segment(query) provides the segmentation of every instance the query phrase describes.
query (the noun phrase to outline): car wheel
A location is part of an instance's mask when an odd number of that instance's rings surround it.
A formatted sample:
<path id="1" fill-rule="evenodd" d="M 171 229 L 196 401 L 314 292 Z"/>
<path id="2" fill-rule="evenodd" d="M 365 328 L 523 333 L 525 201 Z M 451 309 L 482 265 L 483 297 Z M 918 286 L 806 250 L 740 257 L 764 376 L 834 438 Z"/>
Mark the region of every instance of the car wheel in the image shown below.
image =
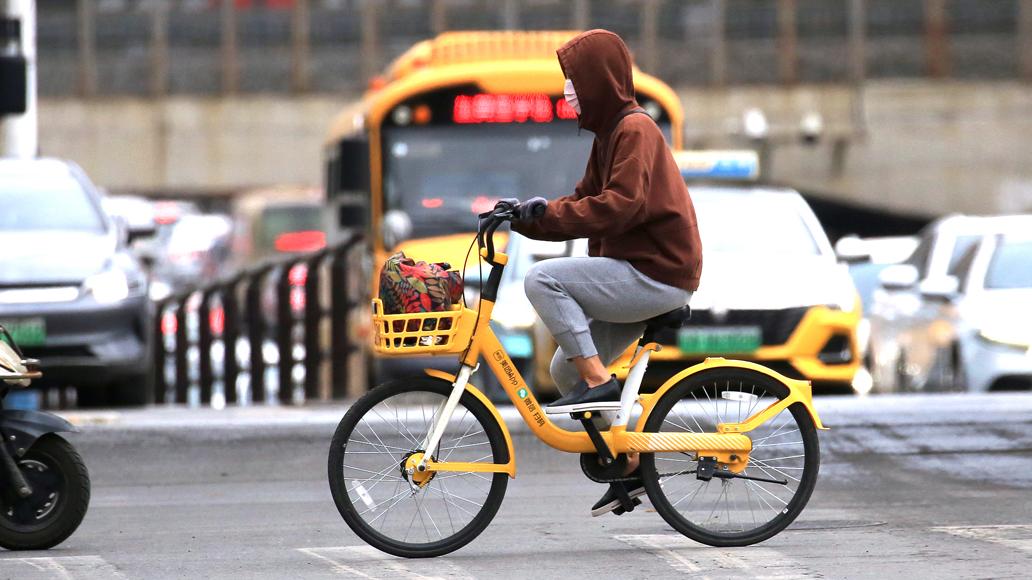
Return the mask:
<path id="1" fill-rule="evenodd" d="M 897 358 L 895 366 L 895 392 L 908 392 L 912 390 L 911 378 L 908 372 L 908 363 L 905 353 L 901 351 Z"/>
<path id="2" fill-rule="evenodd" d="M 967 391 L 968 387 L 968 382 L 961 355 L 960 349 L 960 345 L 955 343 L 950 350 L 950 366 L 952 373 L 951 390 L 959 392 Z"/>

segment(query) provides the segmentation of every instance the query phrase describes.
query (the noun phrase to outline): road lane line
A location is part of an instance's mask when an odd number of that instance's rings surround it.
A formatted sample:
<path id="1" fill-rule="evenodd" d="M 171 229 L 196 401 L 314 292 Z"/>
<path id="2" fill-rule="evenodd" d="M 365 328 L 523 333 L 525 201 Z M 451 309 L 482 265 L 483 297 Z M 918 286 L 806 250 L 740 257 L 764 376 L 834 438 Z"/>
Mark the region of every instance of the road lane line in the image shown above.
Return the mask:
<path id="1" fill-rule="evenodd" d="M 310 556 L 329 563 L 332 569 L 337 572 L 352 577 L 357 576 L 362 578 L 371 579 L 375 578 L 351 567 L 339 562 L 333 558 L 317 553 L 320 551 L 332 550 L 332 548 L 299 548 L 298 551 Z"/>
<path id="2" fill-rule="evenodd" d="M 61 557 L 5 558 L 0 558 L 0 576 L 14 578 L 25 578 L 28 573 L 25 568 L 30 568 L 42 573 L 47 573 L 43 577 L 64 580 L 85 580 L 122 579 L 126 578 L 117 568 L 99 556 L 65 556 Z"/>
<path id="3" fill-rule="evenodd" d="M 352 577 L 356 576 L 369 579 L 384 579 L 409 578 L 415 580 L 472 580 L 473 577 L 454 564 L 442 558 L 418 560 L 418 565 L 423 572 L 432 575 L 425 575 L 409 567 L 411 561 L 391 556 L 372 547 L 363 545 L 359 546 L 299 548 L 298 551 L 327 562 L 337 573 Z"/>
<path id="4" fill-rule="evenodd" d="M 613 538 L 628 544 L 633 547 L 642 549 L 665 560 L 674 569 L 685 573 L 698 574 L 703 569 L 690 559 L 670 548 L 668 539 L 672 537 L 667 535 L 618 535 Z M 704 580 L 708 579 L 705 575 L 701 577 Z"/>
<path id="5" fill-rule="evenodd" d="M 974 539 L 994 543 L 1032 554 L 1032 525 L 1013 524 L 1015 525 L 948 526 L 933 527 L 932 530 L 970 539 Z"/>
<path id="6" fill-rule="evenodd" d="M 706 578 L 705 574 L 709 574 L 724 577 L 731 572 L 759 580 L 793 580 L 820 577 L 817 574 L 775 549 L 763 547 L 748 547 L 729 549 L 704 546 L 680 535 L 664 534 L 644 535 L 618 535 L 613 537 L 634 547 L 643 549 L 663 559 L 676 570 L 686 573 L 703 574 L 700 578 Z"/>

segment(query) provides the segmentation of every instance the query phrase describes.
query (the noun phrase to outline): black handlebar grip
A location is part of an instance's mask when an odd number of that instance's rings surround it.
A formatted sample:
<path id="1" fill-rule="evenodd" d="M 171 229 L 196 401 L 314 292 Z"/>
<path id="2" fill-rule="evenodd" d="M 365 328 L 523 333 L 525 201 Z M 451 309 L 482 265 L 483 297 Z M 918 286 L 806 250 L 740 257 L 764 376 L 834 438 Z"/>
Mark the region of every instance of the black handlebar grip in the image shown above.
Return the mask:
<path id="1" fill-rule="evenodd" d="M 493 262 L 495 253 L 493 241 L 493 236 L 497 228 L 501 225 L 502 221 L 495 219 L 489 224 L 485 232 L 485 237 L 487 253 L 486 258 L 488 262 Z"/>

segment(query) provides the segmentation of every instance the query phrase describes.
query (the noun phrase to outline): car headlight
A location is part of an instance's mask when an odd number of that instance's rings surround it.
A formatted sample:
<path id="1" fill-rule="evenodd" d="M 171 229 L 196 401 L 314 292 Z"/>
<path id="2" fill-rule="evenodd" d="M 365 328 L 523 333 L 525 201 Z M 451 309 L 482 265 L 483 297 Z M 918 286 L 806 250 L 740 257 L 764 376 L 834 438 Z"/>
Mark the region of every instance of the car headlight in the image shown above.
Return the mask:
<path id="1" fill-rule="evenodd" d="M 1032 333 L 1025 325 L 1016 325 L 994 324 L 989 326 L 986 326 L 979 330 L 979 337 L 984 340 L 996 344 L 1024 349 L 1032 347 Z"/>
<path id="2" fill-rule="evenodd" d="M 99 304 L 111 304 L 126 299 L 129 295 L 129 281 L 125 272 L 118 269 L 111 269 L 93 275 L 85 280 L 84 287 L 94 298 Z"/>
<path id="3" fill-rule="evenodd" d="M 172 287 L 166 282 L 159 280 L 154 280 L 149 287 L 149 298 L 156 303 L 163 300 L 172 295 Z"/>
<path id="4" fill-rule="evenodd" d="M 858 309 L 860 305 L 859 296 L 851 287 L 848 292 L 840 292 L 836 299 L 828 304 L 830 308 L 844 312 L 850 313 Z"/>

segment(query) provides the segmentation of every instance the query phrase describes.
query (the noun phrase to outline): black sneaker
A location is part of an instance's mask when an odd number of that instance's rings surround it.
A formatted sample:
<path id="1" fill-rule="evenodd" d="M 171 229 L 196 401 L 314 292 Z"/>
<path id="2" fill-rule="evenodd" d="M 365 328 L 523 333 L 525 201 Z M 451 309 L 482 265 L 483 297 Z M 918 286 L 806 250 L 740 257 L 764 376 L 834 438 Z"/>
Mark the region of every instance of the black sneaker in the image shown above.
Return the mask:
<path id="1" fill-rule="evenodd" d="M 592 506 L 591 515 L 597 517 L 612 512 L 616 515 L 622 515 L 625 511 L 615 489 L 615 484 L 610 484 L 610 487 L 598 502 Z M 643 482 L 639 479 L 622 483 L 626 488 L 634 506 L 640 505 L 642 502 L 638 498 L 646 493 Z"/>
<path id="2" fill-rule="evenodd" d="M 560 414 L 596 410 L 607 410 L 614 411 L 619 410 L 622 387 L 613 375 L 608 382 L 590 389 L 585 382 L 581 381 L 574 390 L 546 407 L 546 414 Z"/>

